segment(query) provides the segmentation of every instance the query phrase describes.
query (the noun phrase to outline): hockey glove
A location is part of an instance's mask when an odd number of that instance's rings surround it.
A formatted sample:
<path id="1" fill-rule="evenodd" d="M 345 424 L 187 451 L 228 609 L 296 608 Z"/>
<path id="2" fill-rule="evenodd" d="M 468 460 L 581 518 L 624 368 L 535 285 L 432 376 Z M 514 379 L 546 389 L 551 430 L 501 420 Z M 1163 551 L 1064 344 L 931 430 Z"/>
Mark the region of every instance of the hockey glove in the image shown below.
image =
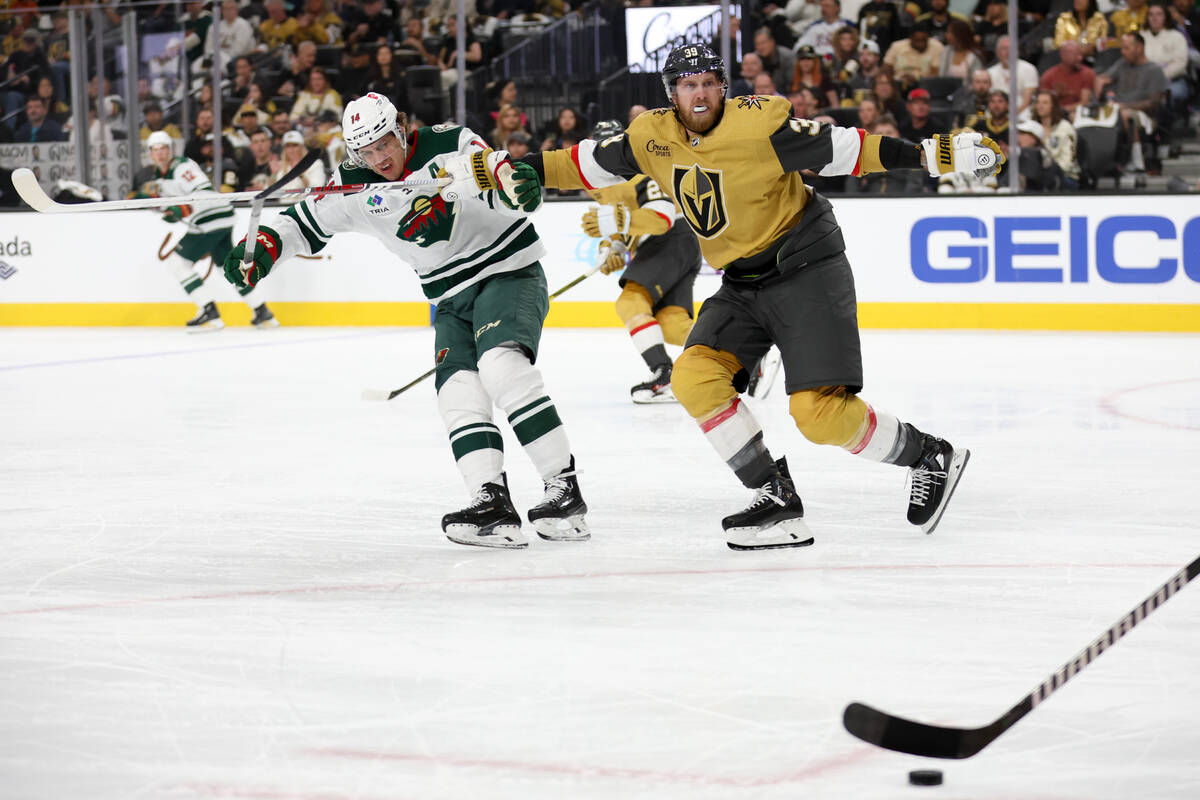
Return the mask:
<path id="1" fill-rule="evenodd" d="M 1005 156 L 995 141 L 977 132 L 955 134 L 937 134 L 920 142 L 926 156 L 926 165 L 931 176 L 936 177 L 951 173 L 971 175 L 979 179 L 984 179 L 997 173 L 1005 161 Z"/>
<path id="2" fill-rule="evenodd" d="M 606 275 L 624 269 L 627 263 L 628 247 L 625 237 L 615 236 L 604 240 L 600 244 L 598 265 L 602 274 Z"/>
<path id="3" fill-rule="evenodd" d="M 164 212 L 162 216 L 163 221 L 170 223 L 177 223 L 191 215 L 192 210 L 190 206 L 183 205 L 181 206 L 172 206 L 167 208 Z"/>
<path id="4" fill-rule="evenodd" d="M 279 234 L 266 226 L 260 226 L 256 239 L 253 265 L 243 264 L 245 253 L 245 238 L 232 248 L 224 261 L 223 270 L 227 279 L 239 289 L 251 289 L 270 272 L 279 255 Z"/>
<path id="5" fill-rule="evenodd" d="M 530 213 L 538 208 L 542 201 L 542 185 L 537 172 L 533 166 L 522 162 L 512 163 L 506 159 L 497 170 L 501 187 L 499 194 L 502 201 L 511 208 Z"/>
<path id="6" fill-rule="evenodd" d="M 619 203 L 612 205 L 606 205 L 598 208 L 594 207 L 584 213 L 581 223 L 582 228 L 587 235 L 595 238 L 611 236 L 615 234 L 622 235 L 628 234 L 631 216 L 627 207 L 623 204 Z"/>

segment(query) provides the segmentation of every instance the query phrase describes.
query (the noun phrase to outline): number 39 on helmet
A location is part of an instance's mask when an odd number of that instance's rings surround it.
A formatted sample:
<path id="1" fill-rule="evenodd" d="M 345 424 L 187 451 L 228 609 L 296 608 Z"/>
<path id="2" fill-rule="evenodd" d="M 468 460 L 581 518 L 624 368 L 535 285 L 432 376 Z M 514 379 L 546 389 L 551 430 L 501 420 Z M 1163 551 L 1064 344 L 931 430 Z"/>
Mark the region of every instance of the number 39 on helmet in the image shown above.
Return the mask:
<path id="1" fill-rule="evenodd" d="M 672 50 L 668 56 L 661 72 L 663 84 L 669 101 L 674 105 L 675 85 L 681 77 L 711 72 L 715 72 L 722 85 L 727 85 L 725 66 L 721 58 L 705 43 L 684 44 Z"/>
<path id="2" fill-rule="evenodd" d="M 358 151 L 378 140 L 390 132 L 395 134 L 403 147 L 407 148 L 407 140 L 404 128 L 404 115 L 398 113 L 392 102 L 386 96 L 371 92 L 346 104 L 343 116 L 342 127 L 342 134 L 350 160 L 355 164 L 362 167 L 368 166 L 366 161 L 359 155 Z"/>

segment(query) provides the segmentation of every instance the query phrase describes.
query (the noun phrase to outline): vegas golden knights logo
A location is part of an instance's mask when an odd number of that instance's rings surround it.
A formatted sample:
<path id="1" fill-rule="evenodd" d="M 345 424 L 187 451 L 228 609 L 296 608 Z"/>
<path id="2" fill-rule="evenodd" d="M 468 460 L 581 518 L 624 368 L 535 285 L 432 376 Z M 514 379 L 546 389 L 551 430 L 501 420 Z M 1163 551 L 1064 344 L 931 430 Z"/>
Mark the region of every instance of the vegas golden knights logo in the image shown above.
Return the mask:
<path id="1" fill-rule="evenodd" d="M 684 217 L 696 233 L 705 238 L 712 238 L 721 232 L 729 223 L 723 193 L 722 174 L 720 170 L 703 169 L 698 165 L 687 167 L 675 165 L 673 172 L 674 193 Z"/>

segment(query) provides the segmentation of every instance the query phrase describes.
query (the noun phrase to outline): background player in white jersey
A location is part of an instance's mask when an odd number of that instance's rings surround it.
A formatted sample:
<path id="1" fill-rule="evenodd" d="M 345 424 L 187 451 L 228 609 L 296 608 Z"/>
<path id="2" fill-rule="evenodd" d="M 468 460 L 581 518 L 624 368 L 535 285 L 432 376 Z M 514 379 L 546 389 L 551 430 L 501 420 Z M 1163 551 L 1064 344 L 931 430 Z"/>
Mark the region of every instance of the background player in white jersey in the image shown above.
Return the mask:
<path id="1" fill-rule="evenodd" d="M 188 229 L 167 261 L 184 289 L 199 308 L 198 315 L 186 324 L 190 332 L 215 330 L 225 327 L 212 294 L 194 267 L 195 262 L 210 255 L 214 265 L 222 265 L 232 245 L 233 208 L 229 203 L 194 206 L 185 204 L 168 206 L 163 214 L 164 221 L 171 223 L 186 221 Z M 152 186 L 141 188 L 140 194 L 165 198 L 212 191 L 211 182 L 197 163 L 187 157 L 173 157 L 173 141 L 167 133 L 158 130 L 148 137 L 147 144 L 153 168 Z M 278 323 L 265 303 L 257 299 L 251 286 L 239 292 L 253 313 L 252 324 L 258 328 L 277 327 Z"/>
<path id="2" fill-rule="evenodd" d="M 619 282 L 622 290 L 614 305 L 636 348 L 652 373 L 649 379 L 630 388 L 634 403 L 675 402 L 670 386 L 672 363 L 664 344 L 682 346 L 693 326 L 693 284 L 701 266 L 701 251 L 695 235 L 686 224 L 675 224 L 677 215 L 675 204 L 659 187 L 656 181 L 642 174 L 622 183 L 588 192 L 601 205 L 584 212 L 582 226 L 587 235 L 601 239 L 601 271 L 606 274 L 625 268 Z M 606 120 L 596 124 L 591 138 L 600 142 L 625 130 L 618 120 Z M 626 252 L 632 257 L 626 267 Z"/>
<path id="3" fill-rule="evenodd" d="M 465 509 L 445 515 L 441 524 L 449 539 L 460 544 L 507 548 L 527 546 L 505 479 L 501 433 L 493 421 L 493 406 L 500 407 L 544 482 L 544 498 L 527 514 L 541 538 L 574 542 L 590 538 L 584 517 L 586 513 L 566 432 L 534 364 L 549 302 L 544 272 L 538 260 L 546 251 L 527 214 L 541 204 L 541 186 L 532 167 L 510 164 L 506 153 L 491 151 L 473 131 L 452 125 L 426 126 L 406 135 L 402 119 L 389 99 L 372 92 L 346 105 L 342 128 L 349 158 L 335 170 L 334 184 L 374 184 L 408 178 L 430 178 L 449 172 L 457 180 L 443 189 L 367 189 L 357 194 L 313 195 L 259 227 L 253 266 L 243 266 L 245 241 L 236 245 L 224 263 L 227 277 L 239 286 L 252 285 L 268 273 L 279 259 L 299 253 L 318 253 L 338 232 L 368 233 L 416 271 L 427 299 L 437 304 L 434 320 L 437 398 L 452 452 L 473 499 Z M 522 191 L 517 192 L 517 175 L 523 175 Z"/>

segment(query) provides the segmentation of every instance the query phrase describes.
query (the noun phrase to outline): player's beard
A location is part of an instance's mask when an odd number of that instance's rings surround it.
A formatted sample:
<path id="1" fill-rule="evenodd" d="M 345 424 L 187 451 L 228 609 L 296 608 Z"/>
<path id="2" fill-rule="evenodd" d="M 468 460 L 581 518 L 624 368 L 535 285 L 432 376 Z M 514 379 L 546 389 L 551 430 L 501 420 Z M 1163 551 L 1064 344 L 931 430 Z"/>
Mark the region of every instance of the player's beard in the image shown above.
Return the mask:
<path id="1" fill-rule="evenodd" d="M 720 122 L 724 108 L 724 103 L 719 101 L 701 116 L 697 116 L 691 109 L 684 108 L 676 104 L 676 115 L 687 130 L 697 134 L 707 134 Z"/>

